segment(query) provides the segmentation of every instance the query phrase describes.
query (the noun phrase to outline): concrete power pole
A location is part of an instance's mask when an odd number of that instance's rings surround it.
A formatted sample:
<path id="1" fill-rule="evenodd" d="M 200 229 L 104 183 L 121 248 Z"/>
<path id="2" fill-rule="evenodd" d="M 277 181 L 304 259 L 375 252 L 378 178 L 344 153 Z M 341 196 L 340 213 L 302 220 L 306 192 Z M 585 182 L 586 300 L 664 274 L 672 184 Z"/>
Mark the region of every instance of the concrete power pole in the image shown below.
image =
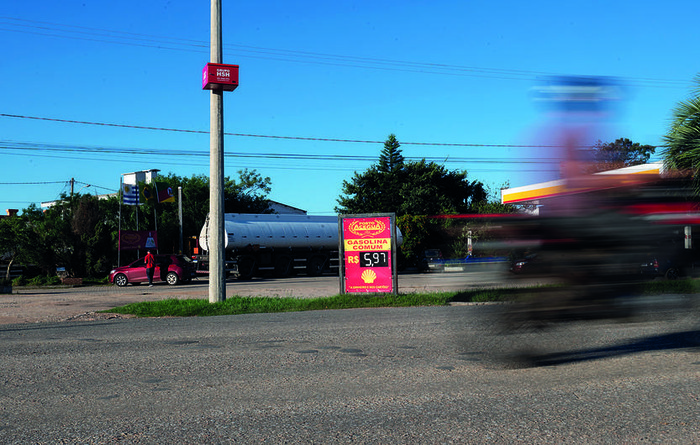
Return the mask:
<path id="1" fill-rule="evenodd" d="M 183 254 L 183 220 L 182 197 L 182 186 L 178 186 L 178 208 L 179 230 L 179 254 Z"/>
<path id="2" fill-rule="evenodd" d="M 224 232 L 224 140 L 223 117 L 223 89 L 215 88 L 211 90 L 210 107 L 210 208 L 209 253 L 210 257 L 209 270 L 209 303 L 225 302 L 225 247 L 223 238 Z M 210 57 L 212 63 L 222 64 L 222 27 L 221 0 L 211 0 L 211 40 Z"/>

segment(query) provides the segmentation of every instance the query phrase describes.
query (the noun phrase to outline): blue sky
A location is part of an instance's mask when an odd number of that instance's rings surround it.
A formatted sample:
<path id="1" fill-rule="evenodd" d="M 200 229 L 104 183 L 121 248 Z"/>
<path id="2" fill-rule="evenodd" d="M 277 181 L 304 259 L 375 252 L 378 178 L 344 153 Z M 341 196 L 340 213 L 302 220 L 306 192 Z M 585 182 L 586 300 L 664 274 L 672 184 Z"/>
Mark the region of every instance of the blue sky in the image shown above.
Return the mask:
<path id="1" fill-rule="evenodd" d="M 538 160 L 542 150 L 522 146 L 547 143 L 557 127 L 533 101 L 533 89 L 549 76 L 604 76 L 618 79 L 625 86 L 612 114 L 591 131 L 591 137 L 607 142 L 623 136 L 641 144 L 660 145 L 676 103 L 689 97 L 693 77 L 700 71 L 697 55 L 700 42 L 696 27 L 700 4 L 695 0 L 657 2 L 616 0 L 577 2 L 545 1 L 238 1 L 223 0 L 224 63 L 240 65 L 240 88 L 225 95 L 225 174 L 236 178 L 239 168 L 254 169 L 273 180 L 270 198 L 318 214 L 332 214 L 343 182 L 375 162 L 389 133 L 396 134 L 406 158 L 437 160 L 451 170 L 467 170 L 469 179 L 481 181 L 496 192 L 505 182 L 515 187 L 549 178 Z M 210 2 L 175 1 L 39 1 L 2 3 L 0 7 L 0 157 L 3 167 L 0 182 L 0 211 L 56 199 L 74 177 L 81 193 L 105 193 L 117 190 L 122 173 L 152 169 L 184 176 L 209 173 L 209 93 L 200 89 L 201 70 L 209 60 Z M 289 139 L 285 137 L 371 141 L 375 143 Z M 297 155 L 317 155 L 317 159 L 300 159 Z"/>

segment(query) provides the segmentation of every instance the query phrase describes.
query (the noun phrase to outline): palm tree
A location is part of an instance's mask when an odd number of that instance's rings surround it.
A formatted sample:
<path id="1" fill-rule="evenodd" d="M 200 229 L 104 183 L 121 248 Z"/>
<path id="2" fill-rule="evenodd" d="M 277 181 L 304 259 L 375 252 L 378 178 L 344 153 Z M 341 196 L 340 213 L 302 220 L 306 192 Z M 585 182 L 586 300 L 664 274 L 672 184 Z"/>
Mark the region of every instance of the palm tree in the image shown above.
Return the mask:
<path id="1" fill-rule="evenodd" d="M 688 100 L 679 102 L 673 110 L 673 118 L 670 129 L 664 137 L 664 147 L 662 151 L 666 168 L 689 171 L 694 177 L 695 190 L 700 193 L 700 180 L 699 176 L 700 166 L 700 73 L 694 78 L 693 96 Z"/>

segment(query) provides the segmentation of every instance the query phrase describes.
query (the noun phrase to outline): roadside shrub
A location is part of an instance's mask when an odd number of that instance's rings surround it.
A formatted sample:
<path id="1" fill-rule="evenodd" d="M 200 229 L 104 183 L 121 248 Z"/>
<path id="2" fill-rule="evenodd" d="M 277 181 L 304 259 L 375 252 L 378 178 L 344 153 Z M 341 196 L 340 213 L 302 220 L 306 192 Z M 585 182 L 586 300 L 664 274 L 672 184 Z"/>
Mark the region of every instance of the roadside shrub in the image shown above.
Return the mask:
<path id="1" fill-rule="evenodd" d="M 28 285 L 35 286 L 39 286 L 45 283 L 44 282 L 45 277 L 41 276 L 37 276 L 32 278 L 27 282 Z"/>
<path id="2" fill-rule="evenodd" d="M 32 286 L 36 286 L 55 285 L 62 283 L 59 278 L 55 276 L 41 276 L 41 275 L 33 278 L 28 281 L 27 284 Z"/>
<path id="3" fill-rule="evenodd" d="M 97 278 L 93 278 L 89 277 L 83 279 L 83 284 L 88 285 L 98 285 L 111 284 L 109 283 L 109 279 L 108 275 L 103 277 Z"/>
<path id="4" fill-rule="evenodd" d="M 27 281 L 24 275 L 21 275 L 12 280 L 12 285 L 15 286 L 23 286 L 27 284 Z"/>

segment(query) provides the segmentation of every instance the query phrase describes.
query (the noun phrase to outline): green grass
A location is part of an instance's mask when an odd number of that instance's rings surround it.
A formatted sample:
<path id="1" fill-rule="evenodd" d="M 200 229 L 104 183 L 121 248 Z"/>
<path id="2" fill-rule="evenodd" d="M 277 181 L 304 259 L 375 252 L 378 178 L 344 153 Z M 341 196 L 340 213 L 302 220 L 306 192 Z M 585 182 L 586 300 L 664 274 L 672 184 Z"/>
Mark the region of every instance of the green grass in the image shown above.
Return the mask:
<path id="1" fill-rule="evenodd" d="M 136 303 L 103 311 L 111 313 L 131 314 L 140 317 L 159 317 L 174 316 L 178 317 L 228 315 L 259 313 L 292 312 L 301 311 L 339 309 L 385 307 L 432 306 L 448 305 L 454 293 L 431 293 L 429 294 L 375 295 L 337 295 L 332 297 L 303 299 L 297 298 L 257 297 L 246 297 L 234 296 L 221 303 L 211 303 L 203 299 L 172 299 L 150 302 Z"/>
<path id="2" fill-rule="evenodd" d="M 288 312 L 360 308 L 431 306 L 443 306 L 455 302 L 492 302 L 513 301 L 553 286 L 534 286 L 536 287 L 484 289 L 456 292 L 448 292 L 375 295 L 355 294 L 347 294 L 321 298 L 310 298 L 246 297 L 234 296 L 221 303 L 211 303 L 203 299 L 172 299 L 150 302 L 136 303 L 103 311 L 109 313 L 131 314 L 140 317 L 186 317 Z M 642 283 L 642 293 L 648 295 L 670 293 L 700 293 L 700 281 L 692 279 L 671 281 L 655 281 Z"/>
<path id="3" fill-rule="evenodd" d="M 663 280 L 644 282 L 642 290 L 643 294 L 647 295 L 668 294 L 679 294 L 700 293 L 700 280 L 696 279 L 682 279 L 680 280 Z"/>

